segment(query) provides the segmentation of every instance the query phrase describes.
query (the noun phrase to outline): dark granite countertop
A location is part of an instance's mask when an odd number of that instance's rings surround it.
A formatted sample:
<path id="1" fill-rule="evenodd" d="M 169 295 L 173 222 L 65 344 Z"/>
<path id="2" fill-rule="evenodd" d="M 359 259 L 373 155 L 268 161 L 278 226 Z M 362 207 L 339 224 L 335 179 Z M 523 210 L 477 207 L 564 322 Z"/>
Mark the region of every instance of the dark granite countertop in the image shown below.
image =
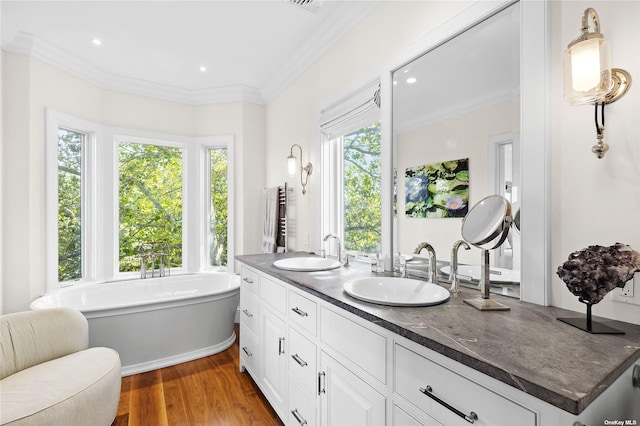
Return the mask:
<path id="1" fill-rule="evenodd" d="M 579 414 L 640 357 L 640 326 L 596 317 L 593 319 L 627 333 L 623 335 L 589 334 L 557 320 L 558 317 L 579 317 L 578 313 L 558 308 L 541 306 L 498 295 L 490 296 L 512 309 L 505 312 L 481 312 L 464 303 L 462 299 L 478 296 L 478 291 L 463 288 L 460 296 L 451 298 L 444 304 L 427 307 L 394 307 L 372 304 L 352 298 L 343 291 L 342 284 L 351 278 L 373 275 L 368 264 L 354 262 L 348 267 L 330 271 L 310 272 L 290 272 L 275 268 L 272 263 L 280 258 L 307 255 L 307 253 L 284 253 L 236 256 L 237 260 L 266 273 L 432 350 L 573 414 Z"/>

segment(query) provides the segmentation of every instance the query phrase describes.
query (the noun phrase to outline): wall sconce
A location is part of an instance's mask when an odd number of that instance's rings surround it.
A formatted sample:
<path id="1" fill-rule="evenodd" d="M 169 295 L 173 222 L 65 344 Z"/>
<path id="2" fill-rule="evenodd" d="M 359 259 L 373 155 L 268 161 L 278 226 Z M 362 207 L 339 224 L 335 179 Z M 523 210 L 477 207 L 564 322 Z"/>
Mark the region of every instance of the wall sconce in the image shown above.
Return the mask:
<path id="1" fill-rule="evenodd" d="M 296 173 L 296 158 L 293 154 L 294 147 L 297 147 L 300 151 L 300 179 L 302 187 L 302 194 L 305 195 L 306 193 L 306 186 L 308 182 L 309 175 L 312 174 L 313 168 L 312 163 L 307 163 L 306 166 L 303 166 L 302 159 L 302 149 L 300 145 L 296 144 L 291 145 L 290 154 L 287 159 L 287 172 L 290 177 L 294 177 Z M 303 180 L 303 173 L 304 175 L 304 183 Z"/>
<path id="2" fill-rule="evenodd" d="M 631 76 L 627 71 L 616 68 L 611 68 L 610 52 L 609 45 L 600 32 L 599 18 L 594 8 L 589 8 L 583 13 L 581 35 L 569 44 L 564 54 L 564 96 L 566 101 L 572 105 L 595 104 L 595 123 L 597 135 L 597 144 L 592 147 L 592 151 L 599 158 L 603 158 L 609 147 L 604 141 L 604 109 L 605 105 L 616 101 L 627 92 L 631 84 Z M 594 28 L 594 32 L 589 32 L 589 18 L 591 18 Z M 598 120 L 598 109 L 599 105 L 601 109 L 600 122 Z"/>

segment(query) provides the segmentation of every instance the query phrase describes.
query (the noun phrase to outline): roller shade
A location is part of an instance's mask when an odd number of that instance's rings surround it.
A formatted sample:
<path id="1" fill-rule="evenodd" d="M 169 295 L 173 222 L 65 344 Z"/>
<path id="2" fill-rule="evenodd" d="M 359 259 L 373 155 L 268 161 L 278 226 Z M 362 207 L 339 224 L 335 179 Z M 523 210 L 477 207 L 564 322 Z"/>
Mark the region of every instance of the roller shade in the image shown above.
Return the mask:
<path id="1" fill-rule="evenodd" d="M 320 130 L 331 139 L 348 133 L 371 124 L 379 119 L 380 101 L 380 85 L 378 79 L 341 100 L 335 104 L 322 111 L 320 117 Z"/>

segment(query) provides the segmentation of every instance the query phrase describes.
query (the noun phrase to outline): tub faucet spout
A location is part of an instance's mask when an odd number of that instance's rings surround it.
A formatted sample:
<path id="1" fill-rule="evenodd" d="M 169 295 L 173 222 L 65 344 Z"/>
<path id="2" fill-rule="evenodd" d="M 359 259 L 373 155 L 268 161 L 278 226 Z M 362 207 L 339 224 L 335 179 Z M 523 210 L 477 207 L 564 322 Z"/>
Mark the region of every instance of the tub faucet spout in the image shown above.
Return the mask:
<path id="1" fill-rule="evenodd" d="M 426 242 L 422 242 L 415 248 L 414 254 L 419 254 L 424 249 L 426 249 L 429 255 L 430 263 L 430 281 L 435 284 L 437 283 L 437 274 L 436 253 L 434 248 L 430 244 Z"/>
<path id="2" fill-rule="evenodd" d="M 463 240 L 459 240 L 454 243 L 451 254 L 450 277 L 451 284 L 450 291 L 452 294 L 457 295 L 460 291 L 459 287 L 458 268 L 458 251 L 461 245 L 465 250 L 469 250 L 470 246 Z"/>

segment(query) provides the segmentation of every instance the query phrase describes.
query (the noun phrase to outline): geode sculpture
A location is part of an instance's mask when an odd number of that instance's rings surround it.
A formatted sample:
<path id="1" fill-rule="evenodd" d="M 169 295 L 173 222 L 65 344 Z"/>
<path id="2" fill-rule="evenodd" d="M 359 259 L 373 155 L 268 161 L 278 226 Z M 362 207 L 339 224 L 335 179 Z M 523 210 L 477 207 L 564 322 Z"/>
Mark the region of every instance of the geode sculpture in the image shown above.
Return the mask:
<path id="1" fill-rule="evenodd" d="M 617 287 L 624 287 L 626 282 L 632 278 L 635 272 L 640 271 L 640 254 L 627 245 L 618 243 L 609 247 L 594 245 L 570 254 L 568 260 L 558 268 L 557 274 L 572 293 L 578 297 L 580 302 L 590 305 L 600 302 L 608 292 Z"/>

